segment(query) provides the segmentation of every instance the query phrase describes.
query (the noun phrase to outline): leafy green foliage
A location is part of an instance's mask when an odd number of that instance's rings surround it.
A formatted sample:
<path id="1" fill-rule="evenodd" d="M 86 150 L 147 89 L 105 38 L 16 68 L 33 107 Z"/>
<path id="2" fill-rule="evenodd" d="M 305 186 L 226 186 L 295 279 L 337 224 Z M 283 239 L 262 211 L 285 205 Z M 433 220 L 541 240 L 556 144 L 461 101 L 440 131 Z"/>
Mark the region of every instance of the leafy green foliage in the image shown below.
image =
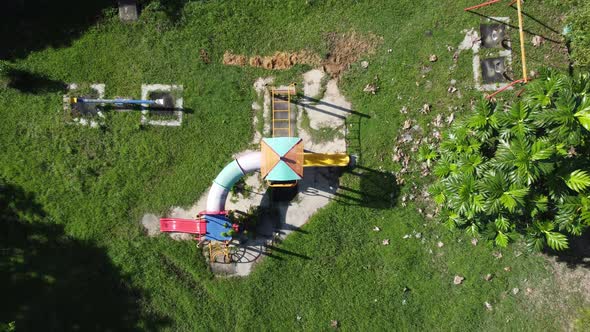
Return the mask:
<path id="1" fill-rule="evenodd" d="M 566 180 L 566 183 L 569 188 L 577 192 L 582 192 L 590 186 L 590 175 L 585 171 L 581 170 L 577 170 L 572 172 Z"/>
<path id="2" fill-rule="evenodd" d="M 541 249 L 546 245 L 556 250 L 562 250 L 568 247 L 566 234 L 579 235 L 590 225 L 589 201 L 590 175 L 584 168 L 590 164 L 589 151 L 590 133 L 584 129 L 587 114 L 590 110 L 587 95 L 590 91 L 587 75 L 581 75 L 575 79 L 550 71 L 543 71 L 539 80 L 531 84 L 525 97 L 502 110 L 501 106 L 483 100 L 475 104 L 474 112 L 447 132 L 439 150 L 441 157 L 434 168 L 434 173 L 440 180 L 430 188 L 435 201 L 443 207 L 442 219 L 446 225 L 452 228 L 463 225 L 469 234 L 478 234 L 478 224 L 494 226 L 486 228 L 486 232 L 500 248 L 507 245 L 514 230 L 526 233 L 530 247 Z"/>

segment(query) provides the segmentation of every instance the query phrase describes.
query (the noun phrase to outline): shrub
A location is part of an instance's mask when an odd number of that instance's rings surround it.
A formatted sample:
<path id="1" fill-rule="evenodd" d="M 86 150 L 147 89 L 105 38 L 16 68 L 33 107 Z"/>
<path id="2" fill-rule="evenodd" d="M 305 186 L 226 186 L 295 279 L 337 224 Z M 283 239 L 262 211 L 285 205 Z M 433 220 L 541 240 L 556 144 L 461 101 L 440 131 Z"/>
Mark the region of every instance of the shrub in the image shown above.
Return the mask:
<path id="1" fill-rule="evenodd" d="M 527 242 L 532 248 L 541 249 L 547 245 L 557 251 L 568 247 L 567 234 L 580 235 L 590 224 L 590 174 L 586 170 L 590 164 L 589 150 L 590 126 L 590 79 L 588 75 L 580 75 L 576 80 L 550 71 L 544 71 L 539 79 L 529 84 L 524 99 L 505 107 L 482 99 L 475 107 L 474 112 L 447 132 L 439 148 L 439 158 L 434 169 L 438 180 L 431 188 L 435 201 L 442 206 L 441 217 L 450 228 L 461 227 L 474 236 L 480 234 L 494 240 L 496 245 L 503 246 L 520 233 L 526 234 Z"/>

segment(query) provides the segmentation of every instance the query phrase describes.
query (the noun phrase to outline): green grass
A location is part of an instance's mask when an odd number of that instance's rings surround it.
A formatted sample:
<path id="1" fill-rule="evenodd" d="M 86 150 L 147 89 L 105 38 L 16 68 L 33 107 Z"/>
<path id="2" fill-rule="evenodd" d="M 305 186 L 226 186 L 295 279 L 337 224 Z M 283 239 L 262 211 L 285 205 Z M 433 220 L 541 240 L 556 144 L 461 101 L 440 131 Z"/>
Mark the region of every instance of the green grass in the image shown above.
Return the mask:
<path id="1" fill-rule="evenodd" d="M 42 89 L 26 92 L 11 88 L 0 89 L 0 175 L 8 184 L 2 201 L 20 203 L 1 207 L 7 232 L 2 231 L 2 280 L 3 307 L 0 322 L 16 321 L 17 329 L 73 330 L 139 329 L 196 330 L 327 330 L 334 318 L 344 330 L 530 330 L 559 328 L 578 312 L 579 299 L 570 300 L 562 311 L 540 307 L 524 291 L 524 283 L 541 293 L 544 280 L 554 278 L 541 256 L 524 254 L 516 258 L 517 244 L 504 251 L 501 260 L 491 256 L 496 249 L 482 243 L 474 248 L 463 235 L 450 233 L 435 222 L 422 218 L 412 203 L 403 209 L 396 198 L 413 190 L 411 184 L 397 189 L 391 173 L 400 167 L 391 160 L 394 141 L 405 118 L 415 118 L 424 129 L 437 112 L 448 113 L 448 106 L 460 106 L 459 112 L 468 110 L 470 98 L 480 96 L 472 87 L 471 54 L 462 52 L 456 70 L 449 70 L 453 60 L 445 45 L 457 45 L 463 38 L 462 29 L 476 27 L 481 18 L 461 11 L 470 1 L 424 3 L 418 6 L 413 1 L 329 2 L 310 1 L 189 2 L 175 23 L 153 4 L 144 11 L 138 24 L 120 24 L 113 10 L 67 47 L 38 50 L 8 65 L 59 82 L 106 82 L 106 96 L 139 96 L 141 83 L 183 84 L 185 109 L 189 109 L 180 128 L 141 127 L 139 113 L 109 113 L 103 130 L 78 127 L 65 124 L 59 89 Z M 297 81 L 308 67 L 300 66 L 281 72 L 224 66 L 220 63 L 224 50 L 247 54 L 271 54 L 278 50 L 310 49 L 323 55 L 327 52 L 326 33 L 354 31 L 382 36 L 383 42 L 370 59 L 367 71 L 354 63 L 339 83 L 356 111 L 371 117 L 362 119 L 360 130 L 363 171 L 343 175 L 341 198 L 317 214 L 300 232 L 292 235 L 279 247 L 285 251 L 263 261 L 247 279 L 214 279 L 194 243 L 172 241 L 166 236 L 147 238 L 138 221 L 145 212 L 164 213 L 170 206 L 193 204 L 235 152 L 246 149 L 253 133 L 251 104 L 257 97 L 251 86 L 256 77 L 274 75 L 277 82 Z M 532 69 L 546 64 L 567 68 L 552 44 L 530 51 Z M 540 4 L 530 7 L 530 13 L 557 27 L 560 7 Z M 361 89 L 377 76 L 380 89 L 376 95 L 366 95 Z M 450 79 L 456 79 L 463 98 L 446 93 Z M 423 117 L 417 111 L 425 102 L 434 105 L 432 113 Z M 213 61 L 205 65 L 198 55 L 204 47 Z M 451 284 L 455 273 L 467 278 L 461 286 Z M 515 20 L 515 11 L 498 6 L 496 16 L 506 12 Z M 416 230 L 424 240 L 401 239 Z M 431 65 L 433 69 L 423 78 L 419 68 Z M 428 54 L 438 54 L 439 62 L 428 63 Z M 496 275 L 490 283 L 481 279 L 487 272 Z M 401 106 L 408 106 L 412 114 L 400 115 Z M 485 311 L 484 301 L 493 304 L 493 311 Z M 515 296 L 509 292 L 515 286 L 522 290 Z M 380 244 L 387 237 L 392 242 L 388 247 Z M 415 175 L 417 186 L 427 182 Z M 375 224 L 383 229 L 377 233 L 371 230 Z"/>

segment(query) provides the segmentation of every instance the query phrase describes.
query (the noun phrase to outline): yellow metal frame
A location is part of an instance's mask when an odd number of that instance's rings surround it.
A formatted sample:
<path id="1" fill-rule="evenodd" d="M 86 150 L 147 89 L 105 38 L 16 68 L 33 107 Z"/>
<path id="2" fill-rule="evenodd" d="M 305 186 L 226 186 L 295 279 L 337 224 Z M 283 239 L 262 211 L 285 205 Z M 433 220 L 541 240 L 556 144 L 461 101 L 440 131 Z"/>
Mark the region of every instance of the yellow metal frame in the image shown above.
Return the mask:
<path id="1" fill-rule="evenodd" d="M 223 263 L 230 263 L 231 261 L 230 255 L 229 252 L 229 243 L 225 242 L 220 243 L 218 242 L 214 242 L 216 243 L 209 242 L 208 246 L 209 248 L 209 262 L 211 263 L 215 263 L 218 256 L 223 255 L 224 257 Z"/>
<path id="2" fill-rule="evenodd" d="M 291 183 L 280 183 L 268 181 L 267 182 L 270 187 L 277 188 L 287 188 L 294 187 L 297 185 L 298 181 L 295 181 Z"/>

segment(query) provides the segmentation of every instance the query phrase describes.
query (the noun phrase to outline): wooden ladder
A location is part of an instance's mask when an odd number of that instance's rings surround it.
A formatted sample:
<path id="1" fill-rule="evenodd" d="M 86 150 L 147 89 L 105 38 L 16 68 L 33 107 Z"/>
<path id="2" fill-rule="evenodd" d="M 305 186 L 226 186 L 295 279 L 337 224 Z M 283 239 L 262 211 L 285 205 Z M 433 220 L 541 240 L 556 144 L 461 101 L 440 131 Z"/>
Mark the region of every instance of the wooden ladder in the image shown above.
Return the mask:
<path id="1" fill-rule="evenodd" d="M 294 94 L 294 88 L 290 86 L 286 89 L 271 89 L 272 97 L 272 137 L 291 137 L 293 134 L 291 123 L 291 95 Z"/>

